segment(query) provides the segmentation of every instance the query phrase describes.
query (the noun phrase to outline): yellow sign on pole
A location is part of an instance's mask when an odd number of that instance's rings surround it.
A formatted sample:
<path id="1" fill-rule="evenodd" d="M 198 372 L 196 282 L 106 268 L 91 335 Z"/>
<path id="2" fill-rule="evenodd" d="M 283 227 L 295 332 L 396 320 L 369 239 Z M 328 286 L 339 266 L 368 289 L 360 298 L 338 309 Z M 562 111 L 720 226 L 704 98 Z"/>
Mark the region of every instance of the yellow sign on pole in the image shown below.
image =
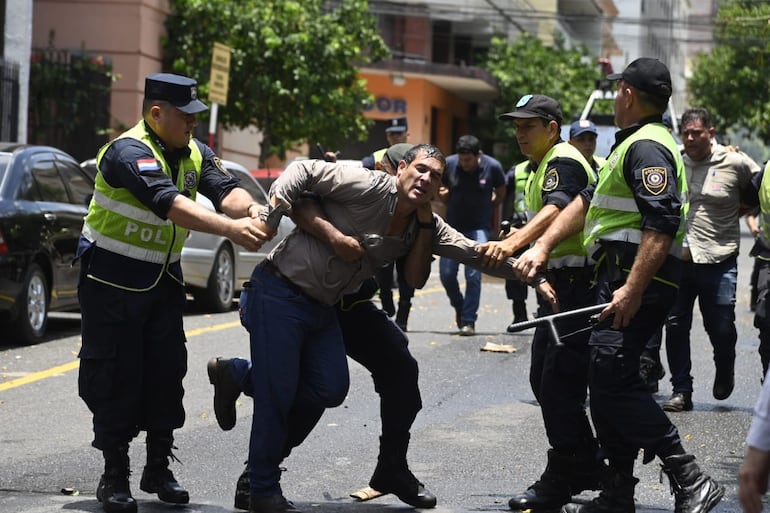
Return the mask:
<path id="1" fill-rule="evenodd" d="M 213 47 L 209 93 L 208 98 L 209 102 L 226 105 L 227 101 L 231 52 L 230 47 L 220 43 L 215 42 Z"/>

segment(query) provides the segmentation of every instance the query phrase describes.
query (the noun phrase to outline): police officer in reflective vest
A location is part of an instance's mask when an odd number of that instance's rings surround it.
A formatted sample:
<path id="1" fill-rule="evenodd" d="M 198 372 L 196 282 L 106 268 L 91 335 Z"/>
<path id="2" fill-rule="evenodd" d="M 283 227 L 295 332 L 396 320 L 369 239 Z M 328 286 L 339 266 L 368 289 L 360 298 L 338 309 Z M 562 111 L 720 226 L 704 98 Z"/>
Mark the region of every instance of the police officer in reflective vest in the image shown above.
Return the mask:
<path id="1" fill-rule="evenodd" d="M 607 76 L 618 81 L 615 103 L 615 121 L 620 130 L 596 185 L 585 190 L 565 209 L 530 250 L 519 258 L 515 266 L 524 276 L 534 277 L 544 265 L 552 248 L 564 237 L 584 231 L 586 248 L 596 261 L 598 303 L 610 303 L 601 313 L 590 337 L 589 387 L 591 412 L 602 454 L 609 464 L 609 472 L 600 495 L 588 504 L 566 504 L 561 513 L 631 513 L 635 511 L 634 490 L 638 480 L 633 476 L 634 464 L 640 449 L 644 451 L 643 464 L 659 458 L 670 481 L 677 513 L 706 513 L 720 501 L 725 489 L 699 468 L 694 456 L 685 451 L 677 429 L 653 398 L 639 374 L 640 355 L 649 339 L 662 324 L 674 301 L 681 273 L 680 255 L 687 209 L 687 187 L 682 159 L 675 142 L 661 120 L 672 91 L 669 69 L 657 59 L 641 58 L 634 61 L 621 73 Z"/>
<path id="2" fill-rule="evenodd" d="M 573 494 L 599 488 L 604 470 L 597 457 L 598 445 L 586 412 L 589 333 L 580 319 L 565 319 L 559 325 L 561 340 L 553 340 L 550 330 L 544 325 L 537 326 L 532 340 L 530 383 L 535 397 L 540 404 L 547 436 L 551 447 L 547 453 L 547 466 L 540 478 L 525 491 L 509 499 L 509 508 L 516 510 L 548 510 L 558 508 L 569 502 Z M 530 159 L 536 169 L 528 175 L 525 196 L 529 222 L 503 241 L 483 246 L 488 257 L 515 254 L 541 235 L 553 219 L 585 188 L 597 179 L 589 162 L 577 148 L 560 138 L 562 114 L 560 104 L 553 98 L 543 95 L 526 95 L 517 102 L 515 111 L 501 115 L 500 119 L 513 121 L 516 126 L 516 138 L 522 153 Z M 590 306 L 595 296 L 592 284 L 593 263 L 586 254 L 580 234 L 575 234 L 557 245 L 551 252 L 547 275 L 565 311 Z M 553 305 L 539 298 L 538 317 L 554 314 Z"/>
<path id="3" fill-rule="evenodd" d="M 79 295 L 82 314 L 82 347 L 80 353 L 79 394 L 93 414 L 93 446 L 103 452 L 105 468 L 97 489 L 97 497 L 106 512 L 134 512 L 138 509 L 129 489 L 129 443 L 142 431 L 146 432 L 147 461 L 139 487 L 169 503 L 188 504 L 190 494 L 178 484 L 168 466 L 173 446 L 173 429 L 183 426 L 184 418 L 182 381 L 187 369 L 183 314 L 185 297 L 180 261 L 181 250 L 189 228 L 221 235 L 255 252 L 273 233 L 261 218 L 265 211 L 222 166 L 212 150 L 191 136 L 196 124 L 195 114 L 208 108 L 197 99 L 196 81 L 174 74 L 153 74 L 146 78 L 142 120 L 98 151 L 95 188 L 77 251 L 81 264 Z M 227 218 L 198 205 L 194 199 L 200 189 Z"/>

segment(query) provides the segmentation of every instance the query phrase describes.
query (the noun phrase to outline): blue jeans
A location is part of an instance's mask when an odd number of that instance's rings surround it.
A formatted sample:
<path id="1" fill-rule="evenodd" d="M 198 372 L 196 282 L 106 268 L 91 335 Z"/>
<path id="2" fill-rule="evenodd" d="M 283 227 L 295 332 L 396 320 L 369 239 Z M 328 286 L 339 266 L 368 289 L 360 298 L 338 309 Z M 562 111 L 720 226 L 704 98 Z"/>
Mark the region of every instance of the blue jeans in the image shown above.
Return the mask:
<path id="1" fill-rule="evenodd" d="M 254 405 L 249 452 L 250 488 L 252 496 L 266 496 L 281 494 L 279 465 L 292 449 L 303 441 L 320 418 L 325 408 L 339 406 L 348 392 L 349 382 L 346 353 L 335 308 L 322 305 L 299 291 L 291 284 L 258 265 L 253 272 L 246 305 L 241 305 L 250 333 L 251 361 L 238 359 L 233 360 L 235 375 L 245 393 L 253 398 Z"/>
<path id="2" fill-rule="evenodd" d="M 464 266 L 466 288 L 464 298 L 457 278 L 460 263 L 452 259 L 441 257 L 439 265 L 441 282 L 454 309 L 460 312 L 460 324 L 475 323 L 480 302 L 481 286 L 481 272 L 468 266 Z M 488 230 L 479 229 L 463 232 L 465 236 L 480 243 L 488 242 Z"/>
<path id="3" fill-rule="evenodd" d="M 695 301 L 697 297 L 705 329 L 712 345 L 714 362 L 718 368 L 729 370 L 734 365 L 737 334 L 735 323 L 735 309 L 737 278 L 737 257 L 733 256 L 722 262 L 714 264 L 698 264 L 691 262 L 682 262 L 682 278 L 676 300 L 666 320 L 666 347 L 673 392 L 693 392 L 693 378 L 691 374 L 691 359 L 690 336 Z"/>

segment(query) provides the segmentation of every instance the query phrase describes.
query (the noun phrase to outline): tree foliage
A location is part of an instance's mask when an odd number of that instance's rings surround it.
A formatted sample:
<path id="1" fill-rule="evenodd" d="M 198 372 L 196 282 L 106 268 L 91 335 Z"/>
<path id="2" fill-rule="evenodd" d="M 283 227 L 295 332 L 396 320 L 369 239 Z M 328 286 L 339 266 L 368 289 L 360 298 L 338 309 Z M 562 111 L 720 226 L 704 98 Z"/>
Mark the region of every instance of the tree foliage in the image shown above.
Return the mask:
<path id="1" fill-rule="evenodd" d="M 715 125 L 721 133 L 729 129 L 756 131 L 757 136 L 766 143 L 770 143 L 770 23 L 770 3 L 765 2 L 726 0 L 721 3 L 714 25 L 715 46 L 712 52 L 698 54 L 694 60 L 692 75 L 688 82 L 692 105 L 704 107 L 710 111 Z"/>
<path id="2" fill-rule="evenodd" d="M 504 164 L 512 164 L 521 160 L 522 156 L 515 142 L 515 131 L 512 123 L 497 121 L 497 116 L 502 113 L 512 111 L 520 98 L 527 94 L 544 94 L 556 99 L 561 105 L 565 124 L 569 123 L 580 114 L 590 94 L 594 90 L 596 81 L 601 75 L 594 59 L 585 47 L 567 49 L 559 40 L 554 47 L 546 47 L 537 37 L 525 34 L 512 44 L 501 38 L 493 38 L 485 67 L 498 81 L 499 95 L 494 103 L 494 118 L 487 127 L 492 131 L 494 140 L 511 142 L 510 162 Z"/>
<path id="3" fill-rule="evenodd" d="M 178 73 L 194 77 L 199 81 L 201 97 L 207 96 L 213 43 L 220 42 L 232 48 L 227 106 L 219 108 L 218 121 L 227 127 L 243 128 L 255 124 L 263 134 L 261 159 L 275 153 L 283 158 L 286 150 L 308 141 L 322 141 L 335 148 L 348 139 L 365 139 L 370 122 L 362 116 L 365 105 L 372 100 L 365 83 L 357 78 L 357 66 L 386 57 L 389 51 L 380 37 L 374 19 L 368 12 L 368 0 L 341 0 L 331 9 L 326 9 L 324 0 L 266 2 L 262 0 L 171 0 L 173 13 L 166 21 L 168 35 L 164 43 L 169 68 Z"/>

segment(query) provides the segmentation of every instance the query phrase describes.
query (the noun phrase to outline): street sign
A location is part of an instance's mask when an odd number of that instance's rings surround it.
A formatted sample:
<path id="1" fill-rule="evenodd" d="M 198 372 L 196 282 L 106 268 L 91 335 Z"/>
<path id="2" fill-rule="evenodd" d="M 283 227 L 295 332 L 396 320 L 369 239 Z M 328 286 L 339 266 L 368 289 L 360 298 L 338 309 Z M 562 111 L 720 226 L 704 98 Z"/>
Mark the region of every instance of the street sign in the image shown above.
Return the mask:
<path id="1" fill-rule="evenodd" d="M 220 43 L 215 42 L 213 48 L 209 90 L 208 101 L 226 106 L 228 89 L 231 52 L 230 47 Z"/>

